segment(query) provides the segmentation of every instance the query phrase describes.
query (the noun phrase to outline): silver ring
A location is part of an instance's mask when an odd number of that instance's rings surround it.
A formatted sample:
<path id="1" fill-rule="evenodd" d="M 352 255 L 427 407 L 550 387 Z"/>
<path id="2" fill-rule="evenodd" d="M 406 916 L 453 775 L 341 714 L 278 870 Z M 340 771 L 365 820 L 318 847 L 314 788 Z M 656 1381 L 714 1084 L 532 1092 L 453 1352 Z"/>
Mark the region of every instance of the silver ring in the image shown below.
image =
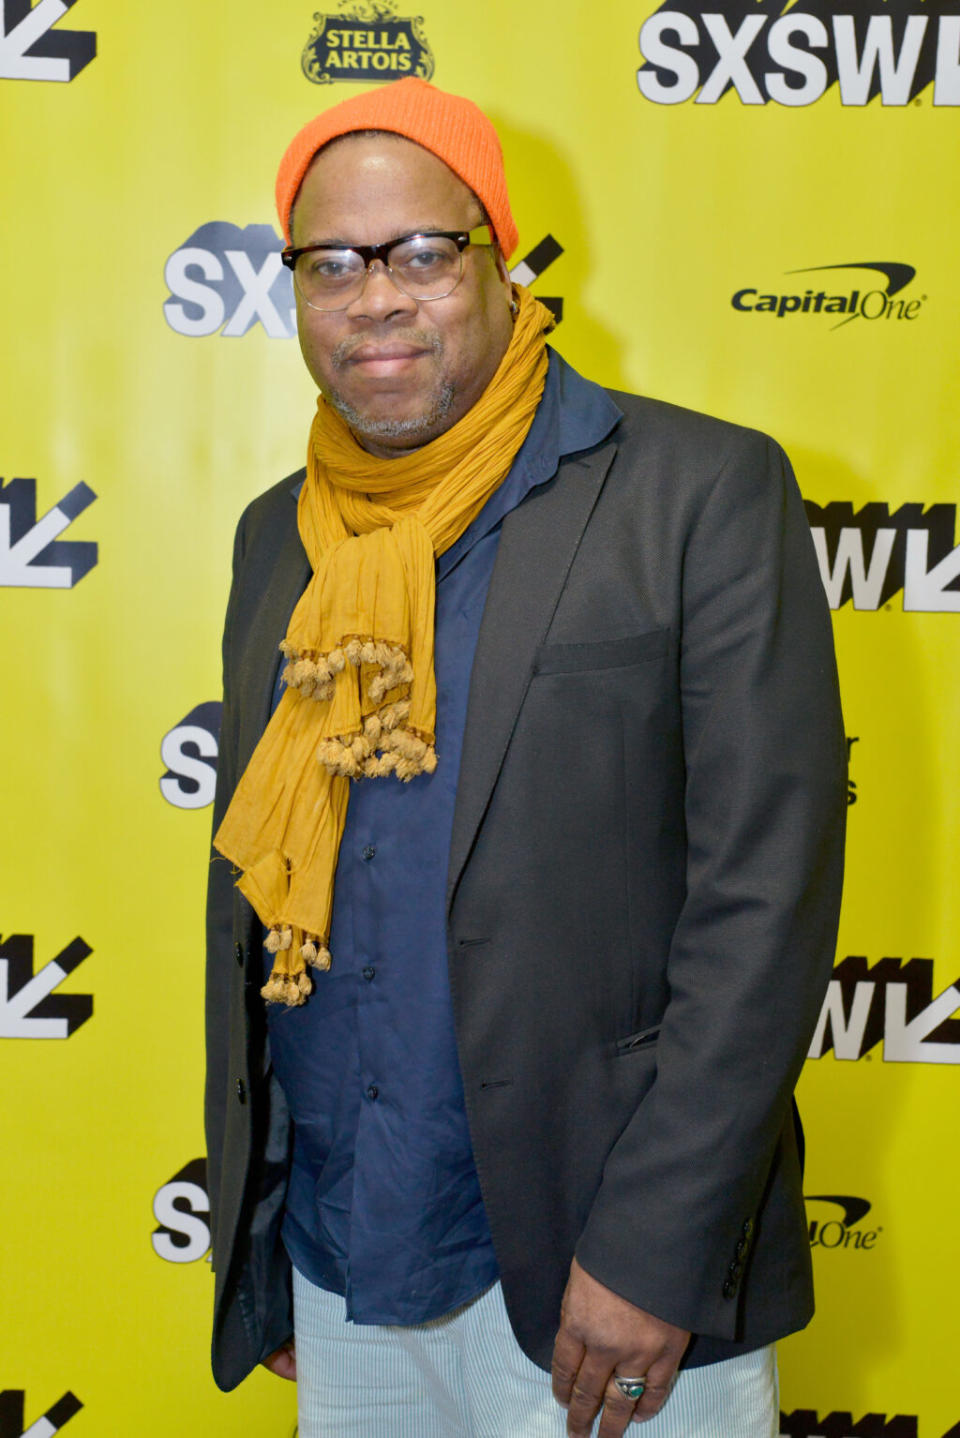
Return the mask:
<path id="1" fill-rule="evenodd" d="M 613 1379 L 615 1385 L 622 1396 L 631 1401 L 636 1401 L 640 1399 L 645 1391 L 647 1380 L 646 1376 L 631 1378 L 614 1374 Z"/>

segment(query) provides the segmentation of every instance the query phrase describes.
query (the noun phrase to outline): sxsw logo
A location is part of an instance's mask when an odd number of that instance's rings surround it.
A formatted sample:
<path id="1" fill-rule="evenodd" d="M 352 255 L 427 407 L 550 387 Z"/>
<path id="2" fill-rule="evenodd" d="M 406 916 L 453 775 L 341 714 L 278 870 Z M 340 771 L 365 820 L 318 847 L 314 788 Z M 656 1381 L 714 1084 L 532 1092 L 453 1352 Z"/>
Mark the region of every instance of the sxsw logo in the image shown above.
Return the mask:
<path id="1" fill-rule="evenodd" d="M 50 1438 L 85 1406 L 69 1390 L 41 1416 L 34 1420 L 28 1427 L 24 1427 L 25 1390 L 9 1389 L 0 1392 L 0 1438 Z"/>
<path id="2" fill-rule="evenodd" d="M 181 719 L 164 737 L 161 744 L 161 759 L 167 769 L 159 781 L 161 793 L 170 804 L 183 809 L 200 809 L 214 802 L 217 757 L 222 706 L 221 701 L 207 701 L 197 706 Z"/>
<path id="3" fill-rule="evenodd" d="M 291 338 L 296 332 L 296 325 L 291 276 L 280 260 L 282 242 L 269 224 L 252 224 L 243 229 L 231 222 L 213 221 L 202 224 L 167 258 L 164 275 L 170 294 L 163 307 L 167 324 L 179 334 L 194 337 L 209 336 L 219 331 L 223 337 L 240 337 L 259 324 L 270 338 Z"/>
<path id="4" fill-rule="evenodd" d="M 886 1414 L 870 1412 L 855 1422 L 850 1411 L 836 1411 L 827 1413 L 822 1417 L 814 1410 L 796 1409 L 788 1415 L 780 1411 L 779 1438 L 919 1438 L 918 1417 L 914 1415 L 895 1415 L 888 1419 Z M 941 1438 L 960 1438 L 960 1422 L 943 1434 Z"/>
<path id="5" fill-rule="evenodd" d="M 831 330 L 838 329 L 858 319 L 869 321 L 914 321 L 928 296 L 896 296 L 912 282 L 916 274 L 915 267 L 904 263 L 888 262 L 848 262 L 787 271 L 786 275 L 813 275 L 821 272 L 858 271 L 875 271 L 885 276 L 886 284 L 881 287 L 865 288 L 853 287 L 843 293 L 829 294 L 826 287 L 815 288 L 816 282 L 807 282 L 804 294 L 763 292 L 754 286 L 740 288 L 731 297 L 731 307 L 740 313 L 769 314 L 781 319 L 797 316 L 842 316 L 826 326 Z"/>
<path id="6" fill-rule="evenodd" d="M 210 1228 L 203 1215 L 209 1214 L 209 1201 L 207 1193 L 206 1158 L 197 1158 L 189 1163 L 158 1189 L 153 1201 L 153 1214 L 159 1226 L 152 1232 L 151 1241 L 156 1255 L 167 1262 L 188 1263 L 204 1258 L 210 1248 Z"/>
<path id="7" fill-rule="evenodd" d="M 871 1203 L 865 1199 L 853 1196 L 817 1195 L 804 1197 L 809 1210 L 813 1206 L 814 1217 L 810 1218 L 808 1228 L 811 1248 L 822 1248 L 830 1251 L 839 1249 L 861 1251 L 871 1251 L 883 1227 L 862 1228 L 862 1221 L 871 1210 Z"/>
<path id="8" fill-rule="evenodd" d="M 960 613 L 960 546 L 955 546 L 956 505 L 941 502 L 925 508 L 922 503 L 905 503 L 891 514 L 887 503 L 869 502 L 855 512 L 850 502 L 834 501 L 822 506 L 808 500 L 805 504 L 824 586 L 831 609 L 838 609 L 850 600 L 855 610 L 878 610 L 902 589 L 904 611 Z"/>
<path id="9" fill-rule="evenodd" d="M 763 0 L 746 6 L 742 0 L 715 0 L 708 8 L 699 0 L 669 0 L 648 17 L 639 31 L 639 47 L 643 62 L 637 72 L 637 85 L 644 98 L 659 104 L 677 104 L 693 99 L 700 104 L 714 104 L 732 90 L 743 105 L 762 106 L 771 101 L 784 107 L 804 107 L 819 100 L 836 83 L 843 106 L 865 106 L 878 95 L 883 106 L 905 106 L 932 82 L 934 106 L 960 106 L 960 14 L 954 0 L 813 0 Z"/>
<path id="10" fill-rule="evenodd" d="M 30 0 L 0 0 L 0 79 L 15 79 L 39 81 L 70 82 L 96 56 L 96 33 L 88 31 L 62 30 L 53 28 L 77 0 L 39 0 L 33 5 Z"/>
<path id="11" fill-rule="evenodd" d="M 32 935 L 16 934 L 0 940 L 0 1038 L 37 1039 L 67 1039 L 92 1016 L 94 999 L 88 994 L 55 994 L 59 986 L 93 951 L 80 937 L 76 938 L 34 974 L 34 940 Z"/>
<path id="12" fill-rule="evenodd" d="M 853 1061 L 861 1059 L 881 1042 L 883 1062 L 943 1064 L 960 1064 L 960 1018 L 953 1017 L 960 1008 L 960 980 L 933 996 L 933 959 L 912 958 L 905 963 L 900 957 L 884 957 L 871 967 L 865 956 L 849 955 L 834 968 L 807 1057 L 819 1060 L 832 1050 L 836 1060 Z"/>
<path id="13" fill-rule="evenodd" d="M 98 544 L 88 541 L 65 541 L 58 538 L 96 498 L 96 494 L 83 482 L 76 485 L 39 519 L 37 519 L 36 479 L 19 477 L 5 482 L 0 477 L 0 587 L 71 588 L 97 564 Z"/>

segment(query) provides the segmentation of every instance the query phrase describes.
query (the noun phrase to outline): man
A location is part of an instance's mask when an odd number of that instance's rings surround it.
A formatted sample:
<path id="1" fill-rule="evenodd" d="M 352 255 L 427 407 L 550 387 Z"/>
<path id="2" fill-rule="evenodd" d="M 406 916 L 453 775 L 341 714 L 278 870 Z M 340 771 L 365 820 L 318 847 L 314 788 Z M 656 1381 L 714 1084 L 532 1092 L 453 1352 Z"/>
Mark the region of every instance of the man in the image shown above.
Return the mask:
<path id="1" fill-rule="evenodd" d="M 472 103 L 408 78 L 333 107 L 294 138 L 276 185 L 305 362 L 321 393 L 303 470 L 253 502 L 239 525 L 224 642 L 225 691 L 209 904 L 207 1124 L 216 1291 L 214 1373 L 230 1389 L 258 1362 L 298 1382 L 301 1434 L 619 1437 L 634 1419 L 660 1438 L 768 1438 L 778 1430 L 773 1341 L 809 1321 L 812 1299 L 793 1092 L 832 963 L 841 876 L 845 753 L 828 616 L 801 501 L 783 453 L 763 435 L 590 384 L 544 347 L 552 317 L 505 270 L 516 240 L 495 132 Z"/>

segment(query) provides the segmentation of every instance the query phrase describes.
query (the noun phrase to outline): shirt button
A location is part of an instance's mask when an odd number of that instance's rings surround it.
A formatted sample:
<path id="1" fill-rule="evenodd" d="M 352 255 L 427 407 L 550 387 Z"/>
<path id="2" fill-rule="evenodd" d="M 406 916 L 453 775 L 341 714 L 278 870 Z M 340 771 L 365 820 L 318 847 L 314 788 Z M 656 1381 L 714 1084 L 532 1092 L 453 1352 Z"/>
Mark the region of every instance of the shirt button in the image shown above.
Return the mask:
<path id="1" fill-rule="evenodd" d="M 235 958 L 237 963 L 242 966 L 244 961 L 244 952 L 241 943 L 236 943 L 234 951 Z"/>
<path id="2" fill-rule="evenodd" d="M 735 1283 L 728 1279 L 724 1283 L 722 1289 L 722 1294 L 725 1299 L 731 1299 L 735 1296 L 737 1287 Z"/>
<path id="3" fill-rule="evenodd" d="M 378 1098 L 379 1091 L 376 1085 L 372 1084 L 366 1090 L 367 1096 L 372 1102 Z"/>
<path id="4" fill-rule="evenodd" d="M 363 968 L 361 972 L 364 979 L 369 982 L 374 978 L 376 971 L 374 967 L 368 965 Z"/>
<path id="5" fill-rule="evenodd" d="M 375 857 L 376 851 L 375 846 L 367 844 L 361 851 L 361 856 L 363 860 L 369 862 Z"/>
<path id="6" fill-rule="evenodd" d="M 246 1092 L 245 1085 L 242 1079 L 238 1078 L 236 1081 L 236 1094 L 239 1102 L 243 1105 L 246 1101 Z"/>

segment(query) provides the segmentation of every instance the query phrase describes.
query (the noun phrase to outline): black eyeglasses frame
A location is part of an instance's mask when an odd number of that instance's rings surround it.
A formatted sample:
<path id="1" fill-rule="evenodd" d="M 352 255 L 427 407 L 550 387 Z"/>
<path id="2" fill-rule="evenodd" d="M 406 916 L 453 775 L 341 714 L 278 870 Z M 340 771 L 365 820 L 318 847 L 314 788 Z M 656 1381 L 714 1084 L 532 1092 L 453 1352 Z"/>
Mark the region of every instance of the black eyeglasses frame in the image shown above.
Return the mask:
<path id="1" fill-rule="evenodd" d="M 301 255 L 321 250 L 347 251 L 359 254 L 367 270 L 374 260 L 380 260 L 388 270 L 387 257 L 390 251 L 399 245 L 415 239 L 443 238 L 453 241 L 461 254 L 469 246 L 491 245 L 492 241 L 490 226 L 483 224 L 468 231 L 416 231 L 373 246 L 331 244 L 327 242 L 299 247 L 287 246 L 281 253 L 282 264 L 292 271 Z M 485 242 L 473 239 L 482 229 L 487 235 Z"/>

